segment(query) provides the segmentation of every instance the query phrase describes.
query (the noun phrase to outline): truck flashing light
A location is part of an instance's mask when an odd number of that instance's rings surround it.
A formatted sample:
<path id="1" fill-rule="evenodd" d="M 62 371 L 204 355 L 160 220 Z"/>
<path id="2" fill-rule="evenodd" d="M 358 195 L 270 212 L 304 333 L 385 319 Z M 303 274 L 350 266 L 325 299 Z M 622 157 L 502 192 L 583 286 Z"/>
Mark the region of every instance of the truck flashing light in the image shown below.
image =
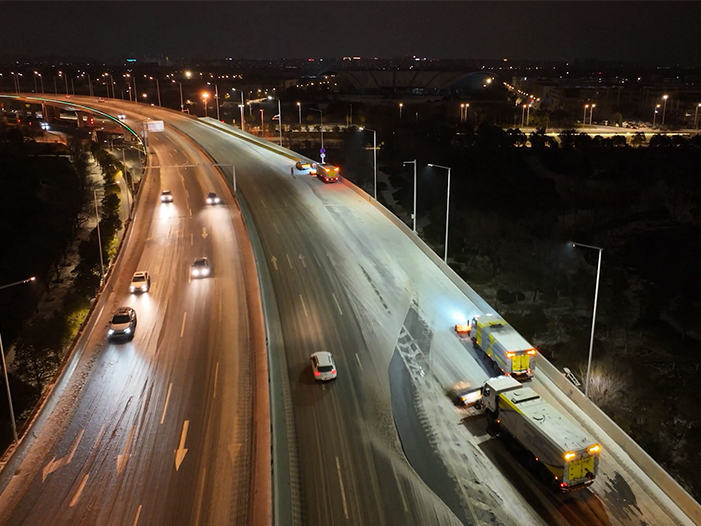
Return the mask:
<path id="1" fill-rule="evenodd" d="M 455 325 L 455 329 L 456 333 L 461 334 L 468 334 L 470 331 L 470 325 L 466 323 L 464 324 L 457 324 Z"/>
<path id="2" fill-rule="evenodd" d="M 596 444 L 588 448 L 588 452 L 591 453 L 595 453 L 600 452 L 601 448 L 600 445 Z"/>
<path id="3" fill-rule="evenodd" d="M 506 353 L 506 357 L 508 358 L 512 358 L 515 354 L 514 352 L 508 351 Z"/>
<path id="4" fill-rule="evenodd" d="M 531 349 L 527 351 L 527 354 L 531 355 L 535 355 L 536 353 L 536 349 Z"/>
<path id="5" fill-rule="evenodd" d="M 573 452 L 568 452 L 566 453 L 565 453 L 564 457 L 566 460 L 570 460 L 574 458 L 575 458 L 576 454 Z"/>

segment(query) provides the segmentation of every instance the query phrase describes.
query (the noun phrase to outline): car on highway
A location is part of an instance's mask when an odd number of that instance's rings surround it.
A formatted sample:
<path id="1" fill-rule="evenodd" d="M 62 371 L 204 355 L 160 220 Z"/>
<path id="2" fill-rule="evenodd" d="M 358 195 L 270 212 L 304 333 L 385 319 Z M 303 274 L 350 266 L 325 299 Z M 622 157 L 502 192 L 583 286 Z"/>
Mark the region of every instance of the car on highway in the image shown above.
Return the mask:
<path id="1" fill-rule="evenodd" d="M 99 97 L 98 100 L 98 102 L 105 102 L 105 99 L 103 97 Z M 68 94 L 67 96 L 69 96 Z"/>
<path id="2" fill-rule="evenodd" d="M 318 165 L 317 163 L 311 163 L 309 171 L 309 175 L 311 176 L 315 176 L 317 175 Z"/>
<path id="3" fill-rule="evenodd" d="M 166 190 L 162 191 L 161 196 L 160 198 L 162 203 L 172 203 L 173 201 L 173 196 L 171 191 Z"/>
<path id="4" fill-rule="evenodd" d="M 122 338 L 133 339 L 135 330 L 137 323 L 137 318 L 135 310 L 130 307 L 120 307 L 115 313 L 109 322 L 108 333 L 108 339 L 117 339 Z"/>
<path id="5" fill-rule="evenodd" d="M 321 351 L 312 354 L 310 357 L 311 365 L 315 380 L 322 381 L 329 381 L 337 378 L 337 369 L 332 354 L 326 351 Z"/>
<path id="6" fill-rule="evenodd" d="M 193 277 L 197 278 L 204 277 L 208 277 L 211 273 L 211 267 L 208 258 L 204 257 L 199 257 L 194 260 L 191 273 Z"/>
<path id="7" fill-rule="evenodd" d="M 298 170 L 307 170 L 311 168 L 311 163 L 300 160 L 298 160 L 295 164 L 295 168 Z"/>
<path id="8" fill-rule="evenodd" d="M 121 121 L 126 121 L 126 115 L 124 114 L 118 114 L 117 118 Z"/>
<path id="9" fill-rule="evenodd" d="M 207 204 L 212 205 L 216 205 L 221 203 L 221 200 L 215 192 L 209 192 L 206 199 Z"/>
<path id="10" fill-rule="evenodd" d="M 138 271 L 133 274 L 130 284 L 130 293 L 144 292 L 148 292 L 150 288 L 151 281 L 150 274 L 146 271 Z"/>

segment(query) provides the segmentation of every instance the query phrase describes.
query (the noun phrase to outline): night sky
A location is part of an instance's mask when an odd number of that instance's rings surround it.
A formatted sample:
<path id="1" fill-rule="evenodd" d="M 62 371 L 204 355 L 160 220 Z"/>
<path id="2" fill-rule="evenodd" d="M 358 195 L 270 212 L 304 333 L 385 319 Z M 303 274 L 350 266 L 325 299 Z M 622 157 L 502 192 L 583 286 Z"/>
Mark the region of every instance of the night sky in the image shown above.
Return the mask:
<path id="1" fill-rule="evenodd" d="M 526 2 L 468 1 L 303 2 L 289 1 L 177 2 L 1 2 L 0 55 L 87 57 L 119 61 L 128 56 L 163 55 L 173 58 L 296 58 L 357 56 L 386 58 L 413 55 L 435 58 L 499 58 L 543 60 L 606 59 L 642 62 L 663 65 L 699 65 L 701 61 L 701 2 L 592 1 Z"/>

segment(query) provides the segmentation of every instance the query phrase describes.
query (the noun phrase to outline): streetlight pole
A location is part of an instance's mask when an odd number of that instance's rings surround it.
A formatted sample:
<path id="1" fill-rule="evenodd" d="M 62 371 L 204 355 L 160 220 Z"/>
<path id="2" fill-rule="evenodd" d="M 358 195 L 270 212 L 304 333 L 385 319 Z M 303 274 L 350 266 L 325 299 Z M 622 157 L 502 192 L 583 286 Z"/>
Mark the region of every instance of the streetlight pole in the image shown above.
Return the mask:
<path id="1" fill-rule="evenodd" d="M 377 164 L 376 153 L 377 149 L 376 140 L 376 130 L 371 129 L 362 127 L 364 128 L 360 128 L 361 132 L 363 130 L 373 132 L 373 166 L 374 188 L 374 199 L 377 200 Z"/>
<path id="2" fill-rule="evenodd" d="M 101 238 L 100 229 L 100 222 L 98 205 L 97 196 L 96 190 L 94 190 L 94 200 L 96 216 L 97 226 L 97 234 L 99 251 L 100 259 L 100 285 L 101 287 L 103 282 L 104 276 L 104 269 L 103 254 Z"/>
<path id="3" fill-rule="evenodd" d="M 36 72 L 34 72 L 34 76 L 33 77 L 35 90 L 33 91 L 36 93 L 38 93 L 38 89 L 36 77 Z"/>
<path id="4" fill-rule="evenodd" d="M 593 249 L 599 251 L 598 259 L 597 272 L 592 320 L 589 352 L 586 378 L 585 385 L 585 395 L 588 399 L 588 393 L 590 382 L 590 375 L 595 329 L 597 307 L 600 277 L 601 264 L 603 248 L 579 243 L 572 242 L 573 247 L 579 246 L 581 247 Z"/>
<path id="5" fill-rule="evenodd" d="M 204 92 L 202 96 L 202 97 L 204 101 L 205 117 L 208 117 L 207 105 L 207 101 L 209 94 L 206 92 Z"/>
<path id="6" fill-rule="evenodd" d="M 444 166 L 432 164 L 429 163 L 428 166 L 434 168 L 439 168 L 447 170 L 448 174 L 447 191 L 446 214 L 445 242 L 444 253 L 444 262 L 447 264 L 448 255 L 449 223 L 450 190 L 451 172 L 451 168 Z"/>
<path id="7" fill-rule="evenodd" d="M 62 75 L 64 79 L 66 95 L 69 95 L 68 87 L 67 76 L 66 74 L 61 74 L 63 73 L 59 72 L 59 75 Z"/>
<path id="8" fill-rule="evenodd" d="M 589 122 L 590 126 L 593 126 L 593 112 L 596 105 L 597 104 L 592 104 L 591 106 L 590 113 L 590 117 Z"/>
<path id="9" fill-rule="evenodd" d="M 92 97 L 94 96 L 93 92 L 93 88 L 90 75 L 88 74 L 86 74 L 88 79 L 89 91 L 89 96 Z"/>
<path id="10" fill-rule="evenodd" d="M 301 103 L 299 102 L 297 102 L 299 118 L 299 124 L 301 130 L 302 119 L 301 112 Z"/>
<path id="11" fill-rule="evenodd" d="M 533 104 L 529 104 L 527 108 L 526 126 L 529 126 L 530 120 L 530 109 L 532 105 Z"/>
<path id="12" fill-rule="evenodd" d="M 668 97 L 669 96 L 665 94 L 663 97 L 664 102 L 663 105 L 663 112 L 662 117 L 661 126 L 664 126 L 665 120 L 666 109 L 666 105 Z"/>
<path id="13" fill-rule="evenodd" d="M 318 111 L 320 114 L 320 122 L 321 142 L 321 153 L 324 154 L 323 131 L 323 110 L 319 109 L 312 108 L 308 108 L 312 111 Z"/>
<path id="14" fill-rule="evenodd" d="M 242 89 L 241 92 L 241 102 L 240 106 L 241 120 L 241 130 L 245 132 L 245 110 L 244 93 Z"/>
<path id="15" fill-rule="evenodd" d="M 179 85 L 180 100 L 181 112 L 184 112 L 184 105 L 182 87 L 182 83 L 179 81 L 172 80 L 173 83 L 176 83 L 176 81 Z"/>
<path id="16" fill-rule="evenodd" d="M 400 102 L 399 105 L 399 114 L 400 120 L 402 119 L 402 115 L 403 103 Z"/>
<path id="17" fill-rule="evenodd" d="M 281 107 L 280 98 L 275 98 L 271 96 L 267 96 L 269 100 L 277 100 L 278 106 L 278 115 L 279 137 L 279 145 L 282 146 L 282 128 Z"/>
<path id="18" fill-rule="evenodd" d="M 652 126 L 654 130 L 656 123 L 656 116 L 661 105 L 659 104 L 658 103 L 655 107 L 653 117 L 653 124 Z"/>
<path id="19" fill-rule="evenodd" d="M 216 104 L 217 116 L 217 120 L 220 121 L 220 109 L 219 102 L 218 89 L 218 85 L 215 84 L 215 96 Z M 159 104 L 160 106 L 160 101 Z"/>
<path id="20" fill-rule="evenodd" d="M 701 108 L 701 104 L 697 104 L 695 111 L 694 126 L 695 129 L 698 133 L 698 111 L 700 106 Z"/>
<path id="21" fill-rule="evenodd" d="M 584 107 L 583 122 L 583 126 L 586 126 L 586 119 L 587 111 L 589 106 L 587 103 Z"/>
<path id="22" fill-rule="evenodd" d="M 261 130 L 261 137 L 264 137 L 264 109 L 260 107 Z"/>
<path id="23" fill-rule="evenodd" d="M 161 98 L 160 87 L 158 79 L 154 79 L 156 83 L 157 91 L 157 95 L 158 103 L 159 107 L 162 106 L 161 102 Z M 114 94 L 114 86 L 113 88 L 113 96 Z"/>
<path id="24" fill-rule="evenodd" d="M 16 422 L 12 400 L 11 392 L 8 375 L 4 349 L 1 334 L 0 335 L 0 353 L 2 360 L 2 364 L 8 399 L 14 442 L 18 443 L 18 436 Z M 13 286 L 35 281 L 36 277 L 30 277 L 30 278 L 11 283 L 0 287 L 0 290 L 8 288 Z"/>
<path id="25" fill-rule="evenodd" d="M 42 94 L 46 93 L 45 92 L 44 90 L 43 77 L 41 73 L 37 73 L 40 79 L 40 83 L 42 91 Z"/>
<path id="26" fill-rule="evenodd" d="M 417 159 L 409 161 L 404 161 L 402 166 L 406 166 L 408 164 L 413 164 L 414 166 L 413 202 L 413 211 L 412 215 L 413 223 L 413 232 L 416 233 L 416 215 L 417 193 Z"/>
<path id="27" fill-rule="evenodd" d="M 525 116 L 525 111 L 527 106 L 528 105 L 524 104 L 522 106 L 522 115 L 521 124 L 521 128 L 524 128 Z"/>

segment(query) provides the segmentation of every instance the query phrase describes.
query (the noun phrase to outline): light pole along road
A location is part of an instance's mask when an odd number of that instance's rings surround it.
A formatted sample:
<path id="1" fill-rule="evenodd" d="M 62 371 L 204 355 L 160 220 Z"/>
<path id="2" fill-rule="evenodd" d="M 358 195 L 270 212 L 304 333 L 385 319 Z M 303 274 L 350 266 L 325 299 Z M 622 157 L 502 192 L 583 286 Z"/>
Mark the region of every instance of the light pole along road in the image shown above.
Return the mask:
<path id="1" fill-rule="evenodd" d="M 206 166 L 211 162 L 174 131 L 150 134 L 151 167 L 142 183 L 132 233 L 96 308 L 94 322 L 77 350 L 79 361 L 63 396 L 33 442 L 15 476 L 8 480 L 4 471 L 0 519 L 1 525 L 91 524 L 122 525 L 258 524 L 268 514 L 269 482 L 265 442 L 258 439 L 255 426 L 261 424 L 267 438 L 267 397 L 260 406 L 253 376 L 265 361 L 264 334 L 253 258 L 238 208 L 220 173 Z M 132 341 L 106 341 L 107 324 L 115 308 L 126 304 L 136 310 L 138 323 Z M 129 295 L 130 277 L 135 270 L 149 270 L 152 282 L 148 293 Z M 213 275 L 202 280 L 191 277 L 193 259 L 204 255 L 212 263 Z M 213 190 L 224 200 L 220 206 L 207 206 L 205 196 Z M 162 188 L 172 191 L 174 203 L 162 205 L 159 198 Z M 198 164 L 197 168 L 156 168 L 163 165 Z M 262 453 L 263 478 L 256 457 Z M 267 392 L 264 368 L 261 388 Z"/>

